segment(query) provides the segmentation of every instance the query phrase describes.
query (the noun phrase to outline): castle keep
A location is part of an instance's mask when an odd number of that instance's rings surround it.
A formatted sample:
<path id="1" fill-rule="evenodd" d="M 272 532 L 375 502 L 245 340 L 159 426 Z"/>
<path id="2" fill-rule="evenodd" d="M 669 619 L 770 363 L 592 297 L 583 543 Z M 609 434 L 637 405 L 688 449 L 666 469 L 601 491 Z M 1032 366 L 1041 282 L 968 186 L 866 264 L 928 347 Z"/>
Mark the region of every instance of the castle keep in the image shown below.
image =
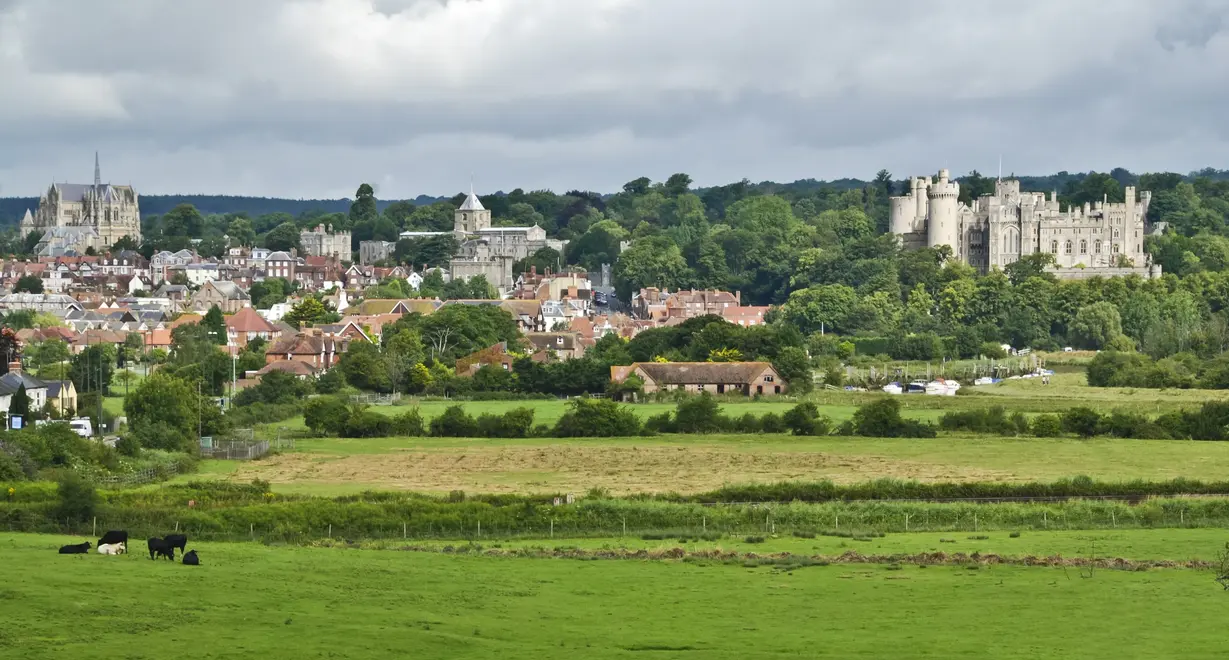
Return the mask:
<path id="1" fill-rule="evenodd" d="M 1135 187 L 1125 187 L 1125 202 L 1111 203 L 1105 200 L 1075 208 L 1061 209 L 1055 193 L 1021 192 L 1018 179 L 997 180 L 994 192 L 973 200 L 972 207 L 959 202 L 959 185 L 944 168 L 933 181 L 929 176 L 911 178 L 907 195 L 890 198 L 890 232 L 900 236 L 905 249 L 948 245 L 954 257 L 986 273 L 992 266 L 1002 268 L 1031 253 L 1048 252 L 1055 256 L 1055 274 L 1066 279 L 1136 274 L 1146 278 L 1160 278 L 1160 264 L 1152 264 L 1142 246 L 1148 231 L 1145 215 L 1152 195 L 1147 191 L 1137 194 Z"/>

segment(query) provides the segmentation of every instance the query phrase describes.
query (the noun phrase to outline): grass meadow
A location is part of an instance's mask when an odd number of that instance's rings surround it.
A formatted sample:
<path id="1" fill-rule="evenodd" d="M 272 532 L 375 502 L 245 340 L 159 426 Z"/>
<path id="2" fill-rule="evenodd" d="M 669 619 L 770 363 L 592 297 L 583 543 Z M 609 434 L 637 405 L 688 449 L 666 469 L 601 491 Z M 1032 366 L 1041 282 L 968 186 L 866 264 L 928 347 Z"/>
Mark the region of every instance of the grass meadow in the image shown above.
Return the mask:
<path id="1" fill-rule="evenodd" d="M 1222 622 L 1229 600 L 1207 571 L 1169 568 L 1142 572 L 1006 566 L 829 565 L 783 569 L 726 563 L 649 560 L 582 561 L 243 544 L 195 544 L 204 565 L 191 567 L 138 557 L 59 556 L 54 549 L 67 538 L 0 533 L 0 622 L 0 656 L 11 658 L 163 658 L 170 654 L 219 659 L 265 657 L 568 659 L 576 658 L 757 657 L 866 658 L 1190 658 L 1217 657 L 1224 652 Z"/>

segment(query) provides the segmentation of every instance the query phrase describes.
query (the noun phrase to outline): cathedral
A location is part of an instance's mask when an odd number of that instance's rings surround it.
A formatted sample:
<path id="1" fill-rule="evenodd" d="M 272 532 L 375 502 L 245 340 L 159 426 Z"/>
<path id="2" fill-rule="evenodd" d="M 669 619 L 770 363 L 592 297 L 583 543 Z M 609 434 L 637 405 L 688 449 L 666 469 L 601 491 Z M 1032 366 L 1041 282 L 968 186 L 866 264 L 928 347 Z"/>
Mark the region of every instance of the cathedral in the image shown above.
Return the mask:
<path id="1" fill-rule="evenodd" d="M 899 236 L 905 249 L 949 245 L 955 258 L 985 272 L 995 267 L 1002 268 L 1029 254 L 1047 252 L 1055 256 L 1054 274 L 1065 279 L 1136 274 L 1149 279 L 1161 277 L 1161 265 L 1152 263 L 1142 244 L 1150 229 L 1145 218 L 1152 194 L 1146 190 L 1138 195 L 1135 187 L 1125 187 L 1124 202 L 1099 201 L 1080 207 L 1061 209 L 1056 193 L 1021 192 L 1018 179 L 997 180 L 994 192 L 973 200 L 971 206 L 959 202 L 959 183 L 950 179 L 948 170 L 940 170 L 936 181 L 927 176 L 911 178 L 908 194 L 890 198 L 889 232 Z"/>
<path id="2" fill-rule="evenodd" d="M 37 249 L 39 256 L 58 256 L 70 253 L 82 254 L 90 247 L 99 252 L 107 250 L 122 237 L 128 236 L 139 243 L 141 239 L 138 195 L 131 186 L 103 184 L 96 153 L 94 184 L 53 183 L 41 197 L 36 212 L 27 211 L 21 223 L 22 235 L 39 230 L 45 234 Z"/>

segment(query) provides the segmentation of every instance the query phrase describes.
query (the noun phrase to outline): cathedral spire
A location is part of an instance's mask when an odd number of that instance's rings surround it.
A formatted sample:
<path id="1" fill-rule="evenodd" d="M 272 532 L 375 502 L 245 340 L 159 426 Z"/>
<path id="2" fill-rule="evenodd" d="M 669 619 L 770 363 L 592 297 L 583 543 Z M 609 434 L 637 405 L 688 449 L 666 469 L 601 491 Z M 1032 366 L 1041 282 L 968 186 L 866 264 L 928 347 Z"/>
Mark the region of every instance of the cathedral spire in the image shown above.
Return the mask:
<path id="1" fill-rule="evenodd" d="M 95 189 L 101 188 L 101 179 L 99 159 L 99 155 L 96 150 L 95 157 L 94 182 Z"/>

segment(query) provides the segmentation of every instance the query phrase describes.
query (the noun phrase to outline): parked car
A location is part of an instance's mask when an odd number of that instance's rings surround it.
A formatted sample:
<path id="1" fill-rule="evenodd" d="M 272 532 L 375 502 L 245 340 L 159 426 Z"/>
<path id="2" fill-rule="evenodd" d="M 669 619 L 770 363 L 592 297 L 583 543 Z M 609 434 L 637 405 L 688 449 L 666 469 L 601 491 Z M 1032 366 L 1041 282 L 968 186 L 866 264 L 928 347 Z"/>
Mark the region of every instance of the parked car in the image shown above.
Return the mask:
<path id="1" fill-rule="evenodd" d="M 71 428 L 78 436 L 87 438 L 93 435 L 92 423 L 90 418 L 75 418 L 69 422 Z"/>

